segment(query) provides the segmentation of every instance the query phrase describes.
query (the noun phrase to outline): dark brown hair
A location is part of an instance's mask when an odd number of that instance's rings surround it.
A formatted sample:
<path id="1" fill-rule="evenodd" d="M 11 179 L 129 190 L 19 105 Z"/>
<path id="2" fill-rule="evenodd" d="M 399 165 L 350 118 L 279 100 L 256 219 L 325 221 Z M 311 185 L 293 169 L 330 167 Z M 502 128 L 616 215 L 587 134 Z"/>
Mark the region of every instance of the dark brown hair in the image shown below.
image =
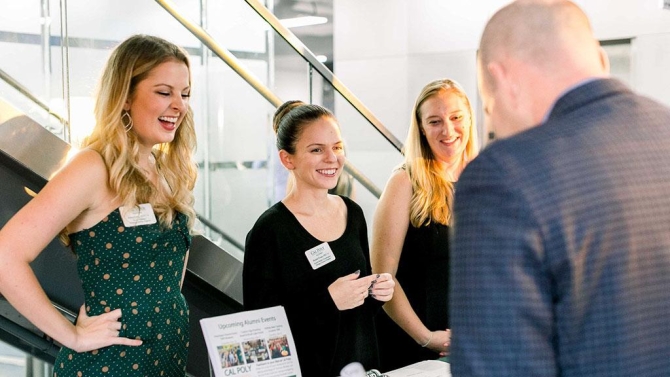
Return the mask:
<path id="1" fill-rule="evenodd" d="M 313 104 L 307 104 L 301 101 L 293 100 L 284 103 L 276 109 L 273 119 L 273 128 L 276 134 L 276 145 L 279 150 L 284 150 L 290 154 L 295 153 L 295 147 L 305 125 L 323 117 L 335 118 L 331 111 L 321 106 Z"/>

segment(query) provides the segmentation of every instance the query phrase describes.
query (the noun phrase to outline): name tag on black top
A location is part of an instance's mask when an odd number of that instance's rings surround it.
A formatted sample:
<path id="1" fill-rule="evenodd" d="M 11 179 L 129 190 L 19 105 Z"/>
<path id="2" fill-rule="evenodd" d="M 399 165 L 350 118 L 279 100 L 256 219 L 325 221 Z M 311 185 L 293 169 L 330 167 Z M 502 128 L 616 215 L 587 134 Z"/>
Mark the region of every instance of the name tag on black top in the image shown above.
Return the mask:
<path id="1" fill-rule="evenodd" d="M 317 246 L 306 251 L 305 254 L 313 270 L 315 270 L 335 260 L 335 257 L 328 243 L 325 242 Z"/>

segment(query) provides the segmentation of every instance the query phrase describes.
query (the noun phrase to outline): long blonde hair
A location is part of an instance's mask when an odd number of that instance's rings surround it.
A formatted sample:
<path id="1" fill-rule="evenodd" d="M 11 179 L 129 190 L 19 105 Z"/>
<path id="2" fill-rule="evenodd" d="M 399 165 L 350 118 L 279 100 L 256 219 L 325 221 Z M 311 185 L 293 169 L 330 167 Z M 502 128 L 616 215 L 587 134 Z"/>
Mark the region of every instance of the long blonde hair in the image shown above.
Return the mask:
<path id="1" fill-rule="evenodd" d="M 425 135 L 421 131 L 421 118 L 420 109 L 422 104 L 429 98 L 443 91 L 453 92 L 462 98 L 468 109 L 470 124 L 467 131 L 468 140 L 464 149 L 461 162 L 464 163 L 474 158 L 478 152 L 477 134 L 475 125 L 474 116 L 470 102 L 463 88 L 455 81 L 448 79 L 439 79 L 431 82 L 424 87 L 415 102 L 412 113 L 408 134 L 403 151 L 404 155 L 404 167 L 409 175 L 413 191 L 410 203 L 410 222 L 413 226 L 418 227 L 435 222 L 445 225 L 450 224 L 454 190 L 454 184 L 445 177 L 440 163 L 432 152 Z"/>
<path id="2" fill-rule="evenodd" d="M 101 155 L 107 168 L 109 176 L 108 184 L 127 207 L 143 203 L 151 203 L 162 226 L 170 227 L 176 210 L 188 216 L 188 228 L 192 229 L 195 219 L 193 190 L 197 174 L 197 169 L 193 157 L 196 145 L 196 140 L 193 115 L 190 105 L 181 123 L 178 127 L 172 142 L 159 144 L 153 150 L 159 172 L 167 182 L 171 192 L 166 193 L 156 188 L 144 175 L 139 165 L 139 144 L 136 134 L 132 131 L 126 132 L 122 119 L 123 107 L 127 100 L 132 96 L 137 85 L 148 76 L 152 69 L 167 61 L 183 62 L 191 72 L 187 53 L 181 48 L 161 38 L 145 35 L 135 35 L 122 42 L 113 52 L 107 63 L 98 86 L 95 107 L 96 124 L 90 136 L 83 141 L 82 146 L 95 150 Z"/>

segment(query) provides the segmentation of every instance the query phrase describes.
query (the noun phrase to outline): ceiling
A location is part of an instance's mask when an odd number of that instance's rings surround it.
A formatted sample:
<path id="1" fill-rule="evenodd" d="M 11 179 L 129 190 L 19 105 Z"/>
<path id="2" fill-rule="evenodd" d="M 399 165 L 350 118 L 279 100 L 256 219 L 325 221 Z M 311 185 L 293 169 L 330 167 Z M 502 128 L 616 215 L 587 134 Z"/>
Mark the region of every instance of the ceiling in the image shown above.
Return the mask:
<path id="1" fill-rule="evenodd" d="M 302 16 L 319 16 L 328 18 L 328 22 L 324 24 L 311 26 L 298 27 L 290 29 L 307 47 L 314 55 L 324 55 L 328 58 L 326 64 L 332 71 L 333 53 L 333 0 L 274 0 L 273 12 L 279 19 L 292 18 Z M 276 39 L 275 44 L 275 50 L 277 58 L 277 64 L 283 65 L 290 64 L 298 60 L 296 54 L 289 45 Z"/>

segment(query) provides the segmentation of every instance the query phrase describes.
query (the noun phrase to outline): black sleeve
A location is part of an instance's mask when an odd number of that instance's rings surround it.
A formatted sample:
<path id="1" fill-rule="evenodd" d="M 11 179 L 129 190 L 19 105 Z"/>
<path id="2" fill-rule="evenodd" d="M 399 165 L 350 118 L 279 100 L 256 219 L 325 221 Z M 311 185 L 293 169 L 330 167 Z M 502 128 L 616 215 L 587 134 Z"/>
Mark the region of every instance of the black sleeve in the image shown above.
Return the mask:
<path id="1" fill-rule="evenodd" d="M 299 316 L 308 313 L 326 318 L 336 318 L 338 310 L 327 288 L 316 290 L 311 286 L 305 286 L 292 290 L 289 294 L 285 294 L 287 289 L 282 274 L 282 267 L 290 269 L 292 274 L 297 274 L 301 272 L 291 268 L 291 263 L 281 256 L 281 250 L 295 248 L 294 242 L 285 233 L 277 230 L 271 222 L 282 221 L 274 217 L 262 217 L 247 235 L 243 271 L 243 297 L 245 310 L 252 310 L 280 305 L 284 306 L 287 313 L 294 313 Z M 291 279 L 290 275 L 285 279 Z"/>
<path id="2" fill-rule="evenodd" d="M 245 310 L 250 310 L 282 305 L 279 293 L 282 290 L 277 285 L 279 284 L 278 253 L 278 246 L 275 241 L 276 239 L 271 233 L 271 229 L 265 229 L 261 224 L 257 223 L 247 235 L 244 258 L 243 273 L 243 297 Z"/>

